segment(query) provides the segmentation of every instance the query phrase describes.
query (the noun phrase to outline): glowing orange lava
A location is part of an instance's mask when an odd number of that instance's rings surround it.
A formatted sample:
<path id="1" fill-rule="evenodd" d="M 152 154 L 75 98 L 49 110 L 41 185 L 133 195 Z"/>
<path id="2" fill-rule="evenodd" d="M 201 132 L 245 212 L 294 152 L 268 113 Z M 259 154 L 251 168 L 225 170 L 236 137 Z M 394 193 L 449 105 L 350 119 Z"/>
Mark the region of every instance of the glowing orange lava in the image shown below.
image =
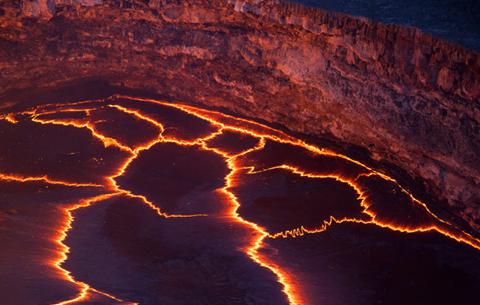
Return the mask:
<path id="1" fill-rule="evenodd" d="M 78 183 L 58 180 L 52 179 L 50 178 L 46 175 L 38 177 L 39 176 L 24 176 L 13 174 L 1 174 L 0 172 L 0 180 L 12 181 L 23 182 L 36 181 L 40 181 L 45 182 L 49 184 L 53 184 L 74 187 L 103 187 L 103 186 L 99 184 L 87 183 Z"/>
<path id="2" fill-rule="evenodd" d="M 19 121 L 15 118 L 14 114 L 10 113 L 4 115 L 0 115 L 0 119 L 2 119 L 12 124 L 17 124 L 18 122 Z"/>
<path id="3" fill-rule="evenodd" d="M 112 299 L 121 302 L 122 300 L 103 292 L 96 290 L 85 283 L 75 280 L 67 270 L 63 269 L 62 263 L 68 259 L 69 247 L 63 243 L 63 242 L 67 236 L 68 232 L 72 227 L 73 219 L 72 212 L 77 209 L 87 207 L 97 202 L 111 198 L 118 194 L 112 193 L 114 194 L 105 194 L 81 201 L 70 206 L 64 209 L 65 218 L 62 227 L 59 231 L 57 239 L 55 241 L 59 246 L 61 251 L 57 260 L 52 263 L 61 273 L 66 281 L 74 283 L 80 288 L 80 292 L 75 298 L 57 303 L 54 305 L 62 305 L 73 304 L 80 301 L 84 301 L 88 299 L 89 293 L 94 292 L 99 293 Z"/>

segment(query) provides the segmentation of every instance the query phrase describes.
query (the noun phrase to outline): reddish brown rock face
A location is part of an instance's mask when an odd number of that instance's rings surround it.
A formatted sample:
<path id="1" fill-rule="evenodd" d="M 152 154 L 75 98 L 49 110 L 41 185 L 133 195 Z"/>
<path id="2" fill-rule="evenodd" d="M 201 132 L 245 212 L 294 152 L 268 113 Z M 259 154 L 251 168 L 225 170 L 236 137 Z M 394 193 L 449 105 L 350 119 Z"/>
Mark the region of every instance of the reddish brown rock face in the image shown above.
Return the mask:
<path id="1" fill-rule="evenodd" d="M 56 1 L 52 11 L 51 1 L 38 1 L 29 8 L 14 1 L 4 1 L 0 18 L 0 92 L 3 108 L 17 102 L 26 89 L 43 87 L 54 88 L 75 80 L 89 78 L 101 79 L 110 85 L 146 91 L 171 99 L 224 108 L 239 114 L 280 124 L 293 131 L 316 136 L 326 136 L 367 148 L 375 159 L 388 162 L 404 169 L 413 177 L 422 179 L 428 191 L 449 204 L 454 212 L 477 228 L 479 224 L 480 178 L 480 56 L 412 29 L 381 25 L 368 21 L 275 1 L 190 0 L 180 1 Z"/>

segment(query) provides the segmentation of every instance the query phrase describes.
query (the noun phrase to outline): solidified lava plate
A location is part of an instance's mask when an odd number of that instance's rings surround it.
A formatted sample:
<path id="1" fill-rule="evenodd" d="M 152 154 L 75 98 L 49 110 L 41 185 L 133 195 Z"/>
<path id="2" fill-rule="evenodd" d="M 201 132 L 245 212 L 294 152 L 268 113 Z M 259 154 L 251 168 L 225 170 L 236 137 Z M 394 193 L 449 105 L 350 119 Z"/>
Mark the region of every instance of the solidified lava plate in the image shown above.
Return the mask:
<path id="1" fill-rule="evenodd" d="M 113 95 L 108 99 L 38 106 L 15 113 L 3 113 L 0 117 L 0 217 L 0 303 L 5 305 L 86 304 L 198 305 L 253 304 L 329 305 L 343 304 L 471 304 L 480 288 L 480 240 L 433 213 L 429 206 L 391 177 L 356 160 L 314 145 L 262 124 L 214 111 L 154 100 Z"/>

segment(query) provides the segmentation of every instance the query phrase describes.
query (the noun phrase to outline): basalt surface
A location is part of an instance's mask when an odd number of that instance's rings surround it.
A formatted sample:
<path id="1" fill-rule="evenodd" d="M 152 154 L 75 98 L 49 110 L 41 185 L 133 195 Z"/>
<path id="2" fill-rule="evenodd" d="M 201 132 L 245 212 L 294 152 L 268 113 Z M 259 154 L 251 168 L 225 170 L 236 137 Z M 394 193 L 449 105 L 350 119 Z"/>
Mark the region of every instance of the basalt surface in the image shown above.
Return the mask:
<path id="1" fill-rule="evenodd" d="M 0 1 L 0 91 L 3 109 L 7 109 L 17 103 L 33 101 L 32 88 L 54 88 L 75 80 L 95 78 L 117 87 L 141 90 L 159 95 L 168 99 L 217 107 L 245 116 L 279 124 L 293 131 L 318 137 L 328 137 L 367 148 L 373 161 L 388 162 L 405 170 L 413 178 L 422 180 L 427 193 L 432 194 L 439 205 L 444 205 L 478 230 L 480 223 L 480 153 L 480 55 L 413 29 L 375 23 L 367 20 L 276 1 L 191 0 L 183 1 Z"/>
<path id="2" fill-rule="evenodd" d="M 42 104 L 1 115 L 0 142 L 11 144 L 0 146 L 0 278 L 0 303 L 7 305 L 156 305 L 160 304 L 179 305 L 301 305 L 436 304 L 440 305 L 471 304 L 480 288 L 480 236 L 464 230 L 461 225 L 437 213 L 430 202 L 417 198 L 417 190 L 355 159 L 257 122 L 214 111 L 179 103 L 116 95 L 108 98 L 69 103 Z"/>

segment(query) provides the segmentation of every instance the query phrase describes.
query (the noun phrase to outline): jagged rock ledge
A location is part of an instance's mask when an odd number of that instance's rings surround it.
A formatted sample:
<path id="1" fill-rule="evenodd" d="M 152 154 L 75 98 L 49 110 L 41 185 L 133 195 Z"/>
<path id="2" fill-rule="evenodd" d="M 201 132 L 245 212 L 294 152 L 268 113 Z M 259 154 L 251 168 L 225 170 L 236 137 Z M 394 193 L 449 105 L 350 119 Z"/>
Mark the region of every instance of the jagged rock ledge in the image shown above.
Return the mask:
<path id="1" fill-rule="evenodd" d="M 319 136 L 332 136 L 342 141 L 368 148 L 373 158 L 386 160 L 407 170 L 411 176 L 422 178 L 428 188 L 440 201 L 445 200 L 455 212 L 476 229 L 480 228 L 480 54 L 432 37 L 415 29 L 381 24 L 367 20 L 274 0 L 195 0 L 177 1 L 51 0 L 17 1 L 3 0 L 0 11 L 0 94 L 4 103 L 9 102 L 13 92 L 41 87 L 55 87 L 75 79 L 100 78 L 113 85 L 155 92 L 172 99 L 225 108 L 243 115 L 281 124 L 294 131 Z"/>

